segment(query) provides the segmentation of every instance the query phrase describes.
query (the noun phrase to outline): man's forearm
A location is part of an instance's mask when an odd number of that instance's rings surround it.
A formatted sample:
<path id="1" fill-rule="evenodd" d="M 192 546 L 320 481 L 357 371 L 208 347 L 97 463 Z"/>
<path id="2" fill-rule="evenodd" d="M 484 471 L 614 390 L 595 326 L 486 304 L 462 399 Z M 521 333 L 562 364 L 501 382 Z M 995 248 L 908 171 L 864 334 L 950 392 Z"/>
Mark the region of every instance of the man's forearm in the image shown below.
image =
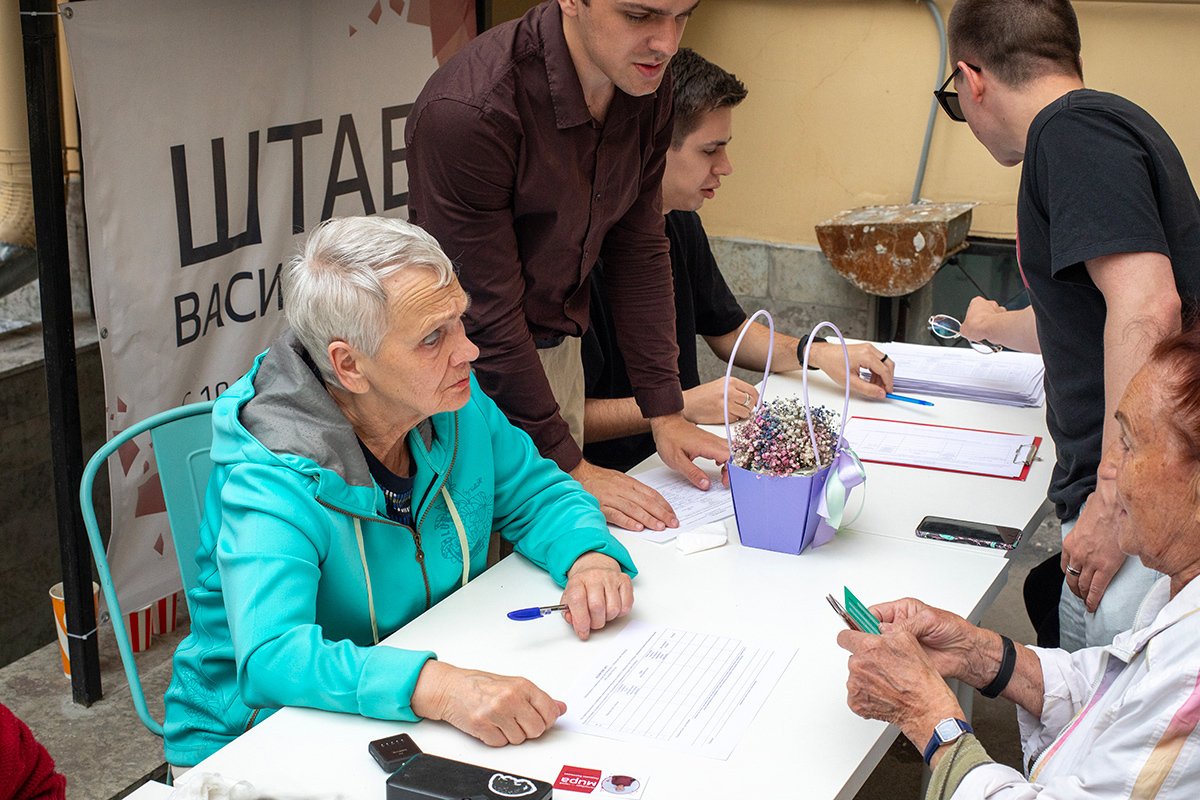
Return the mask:
<path id="1" fill-rule="evenodd" d="M 1105 451 L 1119 435 L 1119 425 L 1115 418 L 1116 410 L 1131 379 L 1146 362 L 1150 353 L 1158 342 L 1181 329 L 1179 311 L 1154 314 L 1152 309 L 1110 308 L 1105 324 L 1104 335 L 1104 361 L 1105 411 L 1102 446 Z"/>
<path id="2" fill-rule="evenodd" d="M 587 399 L 585 403 L 585 442 L 591 443 L 650 432 L 651 428 L 649 420 L 643 417 L 634 397 L 607 399 Z"/>
<path id="3" fill-rule="evenodd" d="M 1124 253 L 1091 260 L 1087 264 L 1088 273 L 1104 296 L 1107 307 L 1104 331 L 1104 361 L 1105 413 L 1102 445 L 1106 450 L 1119 434 L 1119 427 L 1114 417 L 1118 404 L 1134 374 L 1143 366 L 1155 344 L 1181 329 L 1181 302 L 1175 286 L 1171 262 L 1167 257 L 1156 253 Z"/>
<path id="4" fill-rule="evenodd" d="M 771 351 L 771 367 L 773 372 L 786 372 L 800 369 L 801 364 L 797 356 L 798 338 L 777 332 L 774 335 L 773 353 L 770 348 L 771 338 L 770 328 L 755 322 L 749 324 L 749 328 L 738 350 L 735 366 L 745 369 L 761 371 L 765 369 L 768 355 Z M 744 325 L 724 335 L 705 338 L 713 352 L 723 361 L 728 362 L 738 337 Z M 814 350 L 828 345 L 819 341 L 814 344 Z"/>
<path id="5" fill-rule="evenodd" d="M 995 344 L 1024 353 L 1040 353 L 1041 349 L 1037 334 L 1036 318 L 1032 306 L 998 315 L 991 318 L 986 335 L 982 337 Z"/>

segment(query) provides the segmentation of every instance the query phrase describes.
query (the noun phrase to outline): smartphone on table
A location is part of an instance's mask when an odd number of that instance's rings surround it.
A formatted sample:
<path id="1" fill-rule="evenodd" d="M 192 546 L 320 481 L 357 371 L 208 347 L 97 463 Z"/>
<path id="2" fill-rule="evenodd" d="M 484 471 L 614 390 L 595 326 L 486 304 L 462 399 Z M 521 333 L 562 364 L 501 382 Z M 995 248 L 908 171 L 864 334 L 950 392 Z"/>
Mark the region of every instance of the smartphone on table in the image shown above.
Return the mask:
<path id="1" fill-rule="evenodd" d="M 916 535 L 922 538 L 971 544 L 977 546 L 1006 550 L 1014 550 L 1021 538 L 1021 531 L 1013 527 L 933 516 L 926 516 L 917 527 Z"/>

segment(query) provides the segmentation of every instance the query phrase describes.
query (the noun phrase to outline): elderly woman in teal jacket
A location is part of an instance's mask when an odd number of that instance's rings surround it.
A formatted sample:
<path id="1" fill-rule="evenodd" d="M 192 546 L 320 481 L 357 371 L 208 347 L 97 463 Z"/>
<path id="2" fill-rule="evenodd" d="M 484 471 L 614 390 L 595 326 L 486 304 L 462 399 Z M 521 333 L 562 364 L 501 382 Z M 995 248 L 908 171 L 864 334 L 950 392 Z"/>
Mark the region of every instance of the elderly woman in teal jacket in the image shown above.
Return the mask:
<path id="1" fill-rule="evenodd" d="M 302 706 L 397 720 L 441 719 L 493 746 L 539 737 L 566 708 L 527 680 L 464 669 L 437 661 L 435 653 L 374 646 L 484 570 L 493 530 L 564 587 L 565 617 L 581 639 L 631 608 L 634 567 L 625 548 L 610 535 L 596 501 L 536 450 L 526 434 L 511 425 L 471 377 L 470 363 L 478 354 L 461 324 L 469 301 L 437 243 L 421 229 L 398 220 L 374 217 L 331 220 L 314 231 L 288 271 L 286 313 L 291 327 L 213 406 L 212 471 L 198 553 L 199 586 L 191 591 L 192 631 L 178 648 L 166 701 L 165 752 L 172 766 L 192 766 L 282 706 Z"/>

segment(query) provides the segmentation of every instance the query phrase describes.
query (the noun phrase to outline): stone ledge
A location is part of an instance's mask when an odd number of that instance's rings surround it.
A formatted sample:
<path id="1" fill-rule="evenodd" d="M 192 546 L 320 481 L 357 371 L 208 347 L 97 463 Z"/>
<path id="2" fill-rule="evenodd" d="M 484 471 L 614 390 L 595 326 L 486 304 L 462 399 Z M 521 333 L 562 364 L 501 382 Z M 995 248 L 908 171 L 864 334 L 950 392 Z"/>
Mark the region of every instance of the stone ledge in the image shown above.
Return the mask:
<path id="1" fill-rule="evenodd" d="M 41 324 L 36 324 L 0 335 L 0 378 L 39 367 L 44 363 L 43 331 Z M 99 337 L 95 320 L 89 316 L 77 315 L 74 319 L 74 333 L 77 352 L 98 347 Z"/>

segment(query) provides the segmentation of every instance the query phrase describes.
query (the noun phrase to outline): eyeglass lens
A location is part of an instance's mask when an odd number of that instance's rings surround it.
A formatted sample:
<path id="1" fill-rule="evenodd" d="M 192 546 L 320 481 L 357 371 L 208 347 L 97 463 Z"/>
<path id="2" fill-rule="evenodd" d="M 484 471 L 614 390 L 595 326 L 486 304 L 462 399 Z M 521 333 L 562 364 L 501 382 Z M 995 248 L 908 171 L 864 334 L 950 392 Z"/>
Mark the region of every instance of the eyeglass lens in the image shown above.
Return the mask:
<path id="1" fill-rule="evenodd" d="M 961 336 L 960 330 L 961 324 L 957 319 L 948 315 L 940 315 L 931 316 L 928 321 L 931 332 L 938 337 L 948 339 L 954 339 Z"/>

